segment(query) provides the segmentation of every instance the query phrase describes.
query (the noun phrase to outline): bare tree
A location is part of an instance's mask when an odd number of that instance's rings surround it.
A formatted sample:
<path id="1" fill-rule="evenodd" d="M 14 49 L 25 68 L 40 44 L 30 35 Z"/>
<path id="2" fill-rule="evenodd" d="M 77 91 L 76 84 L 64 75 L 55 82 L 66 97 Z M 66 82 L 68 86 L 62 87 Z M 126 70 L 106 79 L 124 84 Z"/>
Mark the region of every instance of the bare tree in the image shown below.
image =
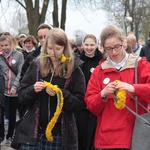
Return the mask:
<path id="1" fill-rule="evenodd" d="M 53 24 L 55 27 L 59 27 L 59 22 L 58 17 L 59 19 L 58 6 L 58 0 L 53 0 Z"/>
<path id="2" fill-rule="evenodd" d="M 82 0 L 84 1 L 76 0 L 71 0 L 69 1 L 65 0 L 59 1 L 61 0 L 52 0 L 51 3 L 50 2 L 50 0 L 16 0 L 14 1 L 12 0 L 12 3 L 16 2 L 25 10 L 27 18 L 27 23 L 29 31 L 29 34 L 36 36 L 36 30 L 37 28 L 40 24 L 45 22 L 46 15 L 48 11 L 49 5 L 49 4 L 53 5 L 52 6 L 51 8 L 54 9 L 50 12 L 52 12 L 52 16 L 53 24 L 55 27 L 60 27 L 65 30 L 66 17 L 67 13 L 67 7 L 68 3 L 72 3 L 72 7 L 73 5 L 75 10 L 76 9 L 83 13 L 84 8 L 91 8 L 89 9 L 95 11 L 98 7 L 99 9 L 99 0 Z M 59 13 L 60 15 L 60 22 L 59 19 Z M 58 7 L 61 6 L 61 8 Z M 60 10 L 60 14 L 59 12 Z"/>
<path id="3" fill-rule="evenodd" d="M 106 11 L 108 12 L 109 16 L 115 20 L 115 21 L 120 23 L 122 19 L 124 22 L 126 16 L 131 16 L 133 20 L 131 24 L 130 23 L 130 28 L 135 34 L 138 40 L 139 35 L 140 37 L 141 35 L 141 34 L 146 32 L 147 28 L 142 28 L 146 25 L 149 28 L 150 26 L 149 22 L 146 20 L 150 17 L 147 16 L 150 16 L 150 8 L 149 10 L 150 5 L 150 1 L 144 0 L 106 0 L 101 0 L 102 7 L 101 8 Z M 125 29 L 127 33 L 127 27 L 125 24 L 126 29 Z M 145 34 L 144 36 L 146 36 Z"/>
<path id="4" fill-rule="evenodd" d="M 16 11 L 15 15 L 14 13 L 12 17 L 14 18 L 10 20 L 11 27 L 16 30 L 14 31 L 18 33 L 18 34 L 23 33 L 24 33 L 28 34 L 29 30 L 28 32 L 27 21 L 27 20 L 26 16 L 24 12 L 23 13 L 19 7 Z"/>
<path id="5" fill-rule="evenodd" d="M 65 30 L 66 14 L 67 6 L 67 0 L 62 0 L 62 4 L 61 15 L 61 26 L 60 27 Z"/>
<path id="6" fill-rule="evenodd" d="M 37 28 L 40 24 L 45 22 L 45 19 L 48 6 L 49 2 L 49 0 L 43 0 L 42 8 L 40 8 L 40 2 L 39 0 L 35 0 L 33 3 L 33 0 L 24 0 L 24 4 L 21 0 L 16 0 L 16 2 L 17 2 L 25 9 L 27 17 L 28 22 L 29 34 L 36 36 L 36 30 Z"/>

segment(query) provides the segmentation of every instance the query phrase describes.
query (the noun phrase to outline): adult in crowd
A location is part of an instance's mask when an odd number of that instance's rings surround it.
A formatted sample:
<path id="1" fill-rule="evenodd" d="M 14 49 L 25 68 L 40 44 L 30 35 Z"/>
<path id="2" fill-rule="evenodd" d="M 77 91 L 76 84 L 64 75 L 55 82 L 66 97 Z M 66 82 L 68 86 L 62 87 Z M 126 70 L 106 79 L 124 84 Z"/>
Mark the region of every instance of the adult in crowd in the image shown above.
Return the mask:
<path id="1" fill-rule="evenodd" d="M 36 38 L 32 35 L 29 35 L 25 38 L 24 43 L 24 50 L 22 52 L 24 56 L 24 59 L 26 59 L 29 54 L 34 51 L 35 51 L 35 50 L 37 46 L 37 42 Z"/>
<path id="2" fill-rule="evenodd" d="M 5 80 L 5 99 L 9 101 L 9 118 L 8 131 L 6 137 L 6 144 L 11 144 L 11 142 L 14 130 L 16 119 L 16 111 L 18 107 L 18 96 L 17 91 L 19 86 L 19 82 L 21 70 L 22 66 L 24 62 L 23 54 L 15 49 L 16 46 L 13 41 L 12 36 L 8 35 L 2 35 L 0 38 L 0 46 L 2 50 L 0 53 L 0 67 L 2 70 Z M 2 123 L 1 121 L 0 128 L 0 138 L 3 139 L 4 139 L 5 135 L 4 122 L 4 117 L 3 115 L 2 118 Z M 2 115 L 5 113 L 3 112 L 2 112 Z"/>
<path id="3" fill-rule="evenodd" d="M 73 51 L 80 56 L 80 55 L 83 51 L 83 47 L 82 42 L 85 35 L 77 35 L 75 42 L 76 40 L 76 49 Z"/>
<path id="4" fill-rule="evenodd" d="M 4 119 L 4 95 L 5 85 L 5 81 L 2 70 L 0 67 L 0 86 L 1 84 L 0 89 L 0 124 L 5 124 L 3 123 Z M 3 132 L 1 137 L 0 135 L 0 144 L 4 139 Z"/>
<path id="5" fill-rule="evenodd" d="M 146 42 L 145 46 L 142 47 L 140 54 L 141 57 L 145 57 L 144 56 L 146 57 L 148 62 L 150 62 L 150 34 L 149 32 L 149 37 L 147 43 Z"/>
<path id="6" fill-rule="evenodd" d="M 5 85 L 5 81 L 1 67 L 0 68 L 0 86 L 1 84 L 0 89 L 0 123 L 2 123 L 2 120 L 5 120 L 1 118 L 3 118 L 4 114 L 2 116 L 2 112 L 3 112 L 5 111 L 1 109 L 4 109 L 4 97 Z M 0 144 L 3 140 L 3 136 L 0 136 Z M 0 53 L 2 49 L 1 48 L 0 46 Z M 0 32 L 0 37 L 2 35 Z"/>
<path id="7" fill-rule="evenodd" d="M 127 53 L 132 53 L 132 47 L 131 42 L 126 38 L 128 37 L 124 36 L 123 45 L 123 47 Z"/>
<path id="8" fill-rule="evenodd" d="M 73 52 L 76 50 L 76 41 L 73 39 L 69 39 L 69 42 Z"/>
<path id="9" fill-rule="evenodd" d="M 65 33 L 62 29 L 58 28 L 52 28 L 48 33 L 45 40 L 44 44 L 42 48 L 42 53 L 39 55 L 38 60 L 32 62 L 20 83 L 19 96 L 20 102 L 25 105 L 29 107 L 29 112 L 33 110 L 32 108 L 36 105 L 38 112 L 36 110 L 36 114 L 40 114 L 38 119 L 33 111 L 28 117 L 37 120 L 30 123 L 26 121 L 20 129 L 19 136 L 18 140 L 21 145 L 20 149 L 23 150 L 33 149 L 58 150 L 77 150 L 78 148 L 77 133 L 76 124 L 74 116 L 74 113 L 82 109 L 85 105 L 83 100 L 85 92 L 85 78 L 80 66 L 82 62 L 80 59 L 74 59 L 74 56 L 72 54 L 68 39 Z M 57 105 L 57 99 L 56 92 L 52 89 L 46 86 L 43 81 L 40 81 L 40 79 L 49 82 L 53 85 L 57 85 L 62 91 L 64 99 L 63 107 L 60 115 L 52 131 L 54 141 L 48 141 L 45 135 L 45 132 L 48 124 L 54 115 Z M 38 128 L 33 128 L 36 126 Z"/>
<path id="10" fill-rule="evenodd" d="M 24 50 L 24 41 L 27 36 L 25 33 L 21 33 L 18 37 L 17 41 L 18 39 L 18 43 L 19 47 L 23 48 Z"/>
<path id="11" fill-rule="evenodd" d="M 130 33 L 127 37 L 127 38 L 131 44 L 132 48 L 132 53 L 133 53 L 139 56 L 140 54 L 140 52 L 142 47 L 138 42 L 137 44 L 136 36 L 132 33 Z"/>
<path id="12" fill-rule="evenodd" d="M 77 113 L 76 114 L 77 123 L 78 131 L 78 136 L 79 150 L 95 150 L 94 145 L 94 139 L 97 122 L 97 117 L 94 115 L 85 107 L 85 108 L 80 111 Z M 98 50 L 98 42 L 96 37 L 92 34 L 87 34 L 83 39 L 82 45 L 83 47 L 83 51 L 80 56 L 81 60 L 84 62 L 81 66 L 83 72 L 85 76 L 86 81 L 86 85 L 87 85 L 91 75 L 95 68 L 99 63 L 99 61 L 103 58 L 103 54 Z"/>
<path id="13" fill-rule="evenodd" d="M 95 137 L 95 148 L 98 150 L 109 150 L 107 149 L 116 150 L 130 150 L 132 136 L 135 120 L 135 116 L 129 110 L 124 107 L 118 109 L 116 106 L 117 102 L 114 102 L 114 98 L 113 93 L 118 89 L 124 90 L 132 95 L 137 96 L 139 101 L 146 107 L 149 100 L 150 102 L 149 96 L 150 98 L 150 66 L 149 62 L 147 62 L 146 58 L 140 58 L 136 55 L 126 53 L 122 45 L 123 43 L 123 36 L 121 32 L 117 27 L 112 25 L 109 25 L 103 29 L 100 36 L 102 45 L 108 56 L 107 58 L 103 59 L 98 67 L 94 70 L 88 83 L 87 89 L 85 97 L 85 101 L 87 105 L 87 109 L 88 109 L 98 117 L 98 119 Z M 127 94 L 123 96 L 125 96 L 126 100 L 125 106 L 126 105 L 135 111 L 135 101 Z M 140 84 L 135 84 L 135 63 L 138 59 L 138 83 Z M 140 115 L 146 112 L 142 107 L 138 107 L 138 112 Z M 114 80 L 119 80 L 117 82 Z"/>
<path id="14" fill-rule="evenodd" d="M 98 49 L 103 55 L 103 57 L 107 57 L 107 55 L 103 48 L 102 44 L 101 46 L 101 41 L 99 39 L 98 44 Z"/>
<path id="15" fill-rule="evenodd" d="M 21 80 L 27 70 L 31 61 L 35 58 L 41 53 L 43 44 L 45 40 L 47 34 L 49 30 L 51 30 L 53 27 L 50 25 L 44 23 L 40 25 L 37 29 L 37 38 L 39 42 L 39 46 L 37 47 L 35 51 L 34 51 L 29 55 L 28 56 L 25 61 L 22 68 L 21 75 Z"/>

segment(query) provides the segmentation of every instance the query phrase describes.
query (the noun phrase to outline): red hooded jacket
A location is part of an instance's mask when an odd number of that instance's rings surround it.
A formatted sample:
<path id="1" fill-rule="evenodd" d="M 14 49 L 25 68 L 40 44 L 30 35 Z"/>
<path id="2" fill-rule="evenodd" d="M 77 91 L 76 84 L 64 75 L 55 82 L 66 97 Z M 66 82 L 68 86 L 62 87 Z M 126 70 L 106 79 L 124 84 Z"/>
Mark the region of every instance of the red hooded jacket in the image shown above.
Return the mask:
<path id="1" fill-rule="evenodd" d="M 98 117 L 98 122 L 95 137 L 95 148 L 130 148 L 131 141 L 134 124 L 135 120 L 135 116 L 125 108 L 121 109 L 117 109 L 114 104 L 114 100 L 112 94 L 109 94 L 106 102 L 103 101 L 100 95 L 101 90 L 110 82 L 117 80 L 131 84 L 134 86 L 135 90 L 134 94 L 132 93 L 133 96 L 138 96 L 138 100 L 145 106 L 150 102 L 150 63 L 144 58 L 139 58 L 138 63 L 138 83 L 140 84 L 135 84 L 135 61 L 138 56 L 130 54 L 126 63 L 119 72 L 112 65 L 110 61 L 106 58 L 102 60 L 100 65 L 95 68 L 94 72 L 93 72 L 89 81 L 85 97 L 85 101 L 87 105 L 87 109 L 88 109 Z M 131 97 L 127 95 L 126 100 L 126 105 L 135 111 L 135 101 Z M 146 112 L 139 105 L 138 112 L 140 115 Z"/>

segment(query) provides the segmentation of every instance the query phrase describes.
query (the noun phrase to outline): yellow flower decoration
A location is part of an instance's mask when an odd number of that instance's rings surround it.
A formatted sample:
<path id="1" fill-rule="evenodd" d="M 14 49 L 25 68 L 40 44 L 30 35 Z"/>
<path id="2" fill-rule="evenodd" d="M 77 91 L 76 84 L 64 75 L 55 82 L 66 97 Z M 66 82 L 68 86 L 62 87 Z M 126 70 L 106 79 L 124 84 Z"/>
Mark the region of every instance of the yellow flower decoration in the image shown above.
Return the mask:
<path id="1" fill-rule="evenodd" d="M 115 90 L 115 92 L 113 93 L 114 99 L 114 105 L 115 105 L 117 109 L 123 109 L 126 105 L 125 106 L 126 100 L 126 90 L 120 89 L 119 89 Z M 116 83 L 121 82 L 119 80 L 115 80 Z"/>
<path id="2" fill-rule="evenodd" d="M 65 58 L 64 54 L 62 54 L 61 59 L 61 61 L 62 63 L 66 61 L 66 56 Z"/>
<path id="3" fill-rule="evenodd" d="M 63 106 L 64 100 L 64 99 L 61 89 L 54 85 L 53 85 L 49 82 L 44 81 L 45 86 L 55 91 L 57 95 L 57 105 L 56 110 L 53 117 L 52 118 L 48 124 L 45 132 L 47 140 L 49 141 L 53 141 L 52 130 L 55 125 L 60 114 Z"/>
<path id="4" fill-rule="evenodd" d="M 66 60 L 71 61 L 71 57 L 68 58 L 67 59 L 63 53 L 60 58 L 62 63 L 66 62 Z"/>
<path id="5" fill-rule="evenodd" d="M 71 59 L 71 57 L 66 58 L 64 54 L 63 54 L 60 56 L 57 57 L 61 59 L 59 60 L 63 63 L 66 62 L 67 59 L 70 63 Z M 52 57 L 48 54 L 43 54 L 38 57 L 41 58 Z"/>

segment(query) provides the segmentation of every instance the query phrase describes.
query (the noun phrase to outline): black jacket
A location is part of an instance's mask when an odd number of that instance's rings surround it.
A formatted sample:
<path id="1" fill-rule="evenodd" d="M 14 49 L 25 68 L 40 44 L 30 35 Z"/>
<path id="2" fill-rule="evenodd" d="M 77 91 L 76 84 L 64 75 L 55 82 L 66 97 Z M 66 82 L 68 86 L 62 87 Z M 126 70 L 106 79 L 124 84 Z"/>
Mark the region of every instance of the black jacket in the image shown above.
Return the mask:
<path id="1" fill-rule="evenodd" d="M 147 44 L 143 47 L 141 49 L 140 56 L 143 57 L 145 56 L 146 57 L 148 62 L 150 62 L 150 40 L 148 40 Z"/>
<path id="2" fill-rule="evenodd" d="M 86 56 L 84 51 L 81 53 L 80 58 L 84 63 L 81 65 L 82 70 L 85 76 L 86 82 L 87 85 L 90 78 L 92 72 L 94 68 L 98 65 L 100 61 L 103 57 L 103 54 L 97 49 L 96 48 L 95 55 L 91 58 Z"/>
<path id="3" fill-rule="evenodd" d="M 52 132 L 54 135 L 60 132 L 59 129 L 61 129 L 60 126 L 63 117 L 65 122 L 65 127 L 63 131 L 63 150 L 77 150 L 78 148 L 76 122 L 75 123 L 74 113 L 80 110 L 85 107 L 85 105 L 83 101 L 84 100 L 85 88 L 85 80 L 84 75 L 80 67 L 78 66 L 82 63 L 79 59 L 75 61 L 75 63 L 74 70 L 70 78 L 69 84 L 66 89 L 62 86 L 66 83 L 65 79 L 58 77 L 54 77 L 52 80 L 52 84 L 59 85 L 62 90 L 64 98 L 63 114 L 62 114 L 54 128 L 54 132 Z M 19 96 L 20 102 L 25 105 L 30 107 L 33 112 L 30 114 L 34 114 L 36 113 L 32 113 L 38 109 L 34 109 L 35 104 L 38 103 L 40 116 L 39 118 L 39 122 L 42 127 L 43 131 L 38 130 L 38 132 L 42 132 L 45 131 L 46 126 L 45 126 L 48 122 L 48 115 L 47 115 L 49 110 L 47 109 L 48 101 L 48 95 L 44 90 L 41 92 L 37 94 L 34 90 L 33 84 L 34 85 L 37 79 L 37 72 L 38 72 L 37 65 L 36 61 L 33 61 L 29 67 L 29 68 L 20 83 Z M 29 115 L 30 121 L 30 125 L 27 121 L 24 125 L 24 129 L 22 126 L 19 136 L 19 141 L 20 143 L 31 144 L 33 145 L 37 143 L 36 142 L 35 138 L 33 138 L 36 123 L 37 119 L 35 122 L 35 116 L 31 117 L 31 115 Z M 49 97 L 53 99 L 51 103 L 50 104 L 51 116 L 52 118 L 54 111 L 56 107 L 56 97 Z M 47 77 L 42 80 L 44 80 L 49 81 L 50 77 L 50 76 Z M 39 79 L 41 77 L 39 76 L 38 76 Z"/>
<path id="4" fill-rule="evenodd" d="M 30 64 L 38 55 L 39 57 L 39 55 L 41 51 L 41 46 L 37 47 L 35 51 L 31 52 L 26 58 L 24 63 L 22 67 L 21 74 L 21 79 L 22 79 Z"/>
<path id="5" fill-rule="evenodd" d="M 90 111 L 86 109 L 82 109 L 82 110 L 76 113 L 76 117 L 77 123 L 78 132 L 79 142 L 78 140 L 79 146 L 79 150 L 95 150 L 94 145 L 94 139 L 95 133 L 97 122 L 97 117 L 93 115 Z M 98 65 L 100 61 L 103 57 L 103 54 L 97 49 L 96 48 L 95 55 L 91 58 L 86 56 L 84 50 L 81 54 L 80 57 L 83 62 L 83 65 L 82 63 L 81 68 L 85 76 L 86 82 L 87 85 L 90 78 L 92 72 L 97 65 L 98 67 Z"/>

